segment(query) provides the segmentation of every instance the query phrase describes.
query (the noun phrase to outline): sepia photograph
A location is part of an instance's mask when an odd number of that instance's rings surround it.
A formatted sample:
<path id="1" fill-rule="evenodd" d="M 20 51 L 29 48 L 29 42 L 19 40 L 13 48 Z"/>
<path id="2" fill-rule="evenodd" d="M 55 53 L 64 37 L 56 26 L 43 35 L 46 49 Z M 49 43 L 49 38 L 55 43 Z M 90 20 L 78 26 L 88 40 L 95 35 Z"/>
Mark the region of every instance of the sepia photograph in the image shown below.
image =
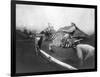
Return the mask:
<path id="1" fill-rule="evenodd" d="M 77 7 L 68 6 L 65 4 L 66 6 L 56 6 L 52 5 L 52 6 L 49 4 L 45 6 L 46 5 L 40 5 L 39 6 L 38 1 L 36 5 L 34 1 L 33 3 L 35 4 L 25 4 L 17 3 L 15 6 L 15 31 L 15 51 L 12 52 L 15 52 L 15 63 L 16 73 L 32 73 L 33 75 L 37 73 L 38 74 L 47 73 L 51 72 L 52 73 L 62 72 L 75 71 L 82 70 L 95 69 L 96 65 L 96 46 L 96 36 L 95 29 L 96 27 L 95 22 L 96 24 L 95 17 L 95 8 Z"/>

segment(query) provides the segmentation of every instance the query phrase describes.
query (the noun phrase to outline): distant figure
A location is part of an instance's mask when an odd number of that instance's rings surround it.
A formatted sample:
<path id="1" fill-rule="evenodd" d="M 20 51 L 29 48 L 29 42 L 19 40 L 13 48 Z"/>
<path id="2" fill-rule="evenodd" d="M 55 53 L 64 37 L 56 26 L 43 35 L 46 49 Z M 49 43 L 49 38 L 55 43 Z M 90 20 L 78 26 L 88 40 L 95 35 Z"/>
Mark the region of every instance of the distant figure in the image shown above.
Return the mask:
<path id="1" fill-rule="evenodd" d="M 44 36 L 40 36 L 40 39 L 38 41 L 38 45 L 41 50 L 41 48 L 42 42 L 44 38 Z M 43 31 L 41 32 L 39 33 L 41 34 L 45 34 L 45 32 Z"/>
<path id="2" fill-rule="evenodd" d="M 95 48 L 93 46 L 86 44 L 78 44 L 76 47 L 77 55 L 81 62 L 82 65 L 83 63 L 83 59 L 85 61 L 86 60 L 90 57 L 94 56 L 94 54 Z M 84 52 L 86 55 L 83 55 Z M 82 57 L 85 56 L 85 58 Z"/>
<path id="3" fill-rule="evenodd" d="M 41 50 L 42 40 L 43 42 L 43 36 L 41 36 L 39 42 L 38 40 L 38 45 Z"/>

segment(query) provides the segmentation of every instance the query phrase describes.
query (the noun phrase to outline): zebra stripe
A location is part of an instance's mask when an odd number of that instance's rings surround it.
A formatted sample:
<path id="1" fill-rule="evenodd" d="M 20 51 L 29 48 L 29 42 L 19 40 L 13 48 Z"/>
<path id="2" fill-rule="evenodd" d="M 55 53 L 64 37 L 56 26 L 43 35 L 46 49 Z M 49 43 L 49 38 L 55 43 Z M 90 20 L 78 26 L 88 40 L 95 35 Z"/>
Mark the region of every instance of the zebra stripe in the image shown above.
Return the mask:
<path id="1" fill-rule="evenodd" d="M 52 34 L 50 39 L 53 40 L 57 37 L 57 34 L 55 33 L 53 34 Z"/>

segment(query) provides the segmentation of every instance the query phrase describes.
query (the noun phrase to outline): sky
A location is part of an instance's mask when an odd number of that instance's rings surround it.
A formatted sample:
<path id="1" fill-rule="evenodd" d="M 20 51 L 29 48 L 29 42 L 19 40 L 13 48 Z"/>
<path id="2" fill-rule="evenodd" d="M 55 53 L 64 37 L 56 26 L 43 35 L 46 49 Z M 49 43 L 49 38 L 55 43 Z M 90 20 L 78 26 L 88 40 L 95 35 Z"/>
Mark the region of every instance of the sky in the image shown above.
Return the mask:
<path id="1" fill-rule="evenodd" d="M 55 27 L 53 28 L 57 30 L 61 27 L 68 26 L 70 26 L 71 22 L 74 22 L 78 28 L 87 34 L 90 35 L 94 33 L 94 26 L 95 28 L 94 22 L 95 24 L 94 19 L 94 9 L 86 8 L 81 8 L 65 7 L 49 6 L 32 5 L 29 5 L 17 4 L 16 7 L 16 27 L 19 28 L 24 28 L 24 27 L 28 29 L 29 30 L 37 30 L 37 32 L 39 32 L 46 28 L 48 25 L 48 23 L 52 24 L 50 25 Z"/>

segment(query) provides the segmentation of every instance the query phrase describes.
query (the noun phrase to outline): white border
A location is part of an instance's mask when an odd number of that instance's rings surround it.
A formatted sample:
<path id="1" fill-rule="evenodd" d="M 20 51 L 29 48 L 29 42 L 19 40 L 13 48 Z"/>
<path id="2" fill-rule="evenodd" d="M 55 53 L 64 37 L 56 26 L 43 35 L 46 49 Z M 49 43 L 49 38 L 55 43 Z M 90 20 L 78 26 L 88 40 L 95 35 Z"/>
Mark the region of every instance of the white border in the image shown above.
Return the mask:
<path id="1" fill-rule="evenodd" d="M 9 2 L 12 0 L 0 0 L 0 37 L 1 35 L 0 40 L 0 77 L 9 77 L 10 75 L 9 76 L 10 72 L 10 56 L 11 58 L 10 51 L 11 53 L 10 48 L 11 48 L 10 46 L 11 40 L 10 42 L 11 37 L 10 39 L 10 33 L 11 29 L 10 31 L 11 24 L 10 21 L 11 23 L 10 17 L 11 19 L 11 12 L 10 14 L 11 6 L 10 8 L 11 3 Z M 62 3 L 66 3 L 81 4 L 85 4 L 94 5 L 98 5 L 98 15 L 99 13 L 98 18 L 98 20 L 100 20 L 100 1 L 98 0 L 31 0 L 34 1 L 40 1 L 51 2 Z M 62 74 L 49 75 L 45 75 L 33 76 L 36 77 L 40 77 L 38 76 L 43 77 L 56 77 L 54 76 L 59 77 L 99 77 L 100 72 L 99 68 L 100 68 L 99 64 L 100 66 L 100 60 L 98 60 L 98 68 L 98 72 L 92 72 L 82 73 L 78 73 Z M 99 21 L 98 23 L 98 34 L 100 33 L 100 25 L 99 27 L 100 23 Z M 98 49 L 98 59 L 100 58 L 100 51 L 99 53 L 100 49 L 99 47 Z M 99 45 L 100 47 L 100 41 L 98 40 L 98 47 Z M 100 35 L 98 35 L 98 38 L 99 39 L 100 39 Z"/>

